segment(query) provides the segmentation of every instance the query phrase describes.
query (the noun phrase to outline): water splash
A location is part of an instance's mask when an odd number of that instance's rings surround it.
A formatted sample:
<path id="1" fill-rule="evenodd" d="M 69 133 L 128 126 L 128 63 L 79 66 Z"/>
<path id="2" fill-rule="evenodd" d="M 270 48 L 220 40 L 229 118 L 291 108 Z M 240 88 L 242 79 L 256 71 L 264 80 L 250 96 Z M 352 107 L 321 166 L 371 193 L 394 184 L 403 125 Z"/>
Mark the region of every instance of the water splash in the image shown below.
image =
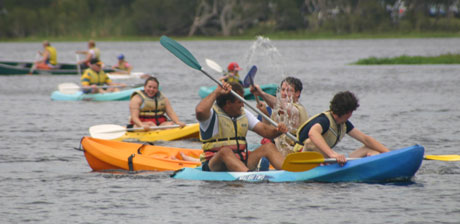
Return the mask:
<path id="1" fill-rule="evenodd" d="M 246 54 L 244 58 L 247 63 L 247 71 L 252 65 L 256 65 L 258 68 L 258 74 L 260 74 L 256 76 L 256 80 L 259 76 L 259 80 L 263 80 L 260 77 L 280 77 L 279 81 L 285 77 L 286 77 L 285 66 L 284 62 L 283 57 L 275 46 L 274 46 L 269 38 L 261 36 L 257 36 L 256 40 L 249 49 Z"/>

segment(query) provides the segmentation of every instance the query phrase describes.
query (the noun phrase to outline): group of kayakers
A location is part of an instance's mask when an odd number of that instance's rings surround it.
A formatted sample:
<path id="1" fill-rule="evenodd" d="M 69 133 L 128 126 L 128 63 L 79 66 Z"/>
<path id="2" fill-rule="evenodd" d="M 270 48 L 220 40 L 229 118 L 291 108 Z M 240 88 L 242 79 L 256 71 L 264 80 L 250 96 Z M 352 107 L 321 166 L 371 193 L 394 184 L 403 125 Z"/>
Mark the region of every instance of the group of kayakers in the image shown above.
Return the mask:
<path id="1" fill-rule="evenodd" d="M 364 157 L 390 151 L 386 147 L 370 136 L 365 134 L 353 126 L 349 120 L 353 113 L 359 106 L 357 97 L 350 91 L 339 92 L 332 99 L 328 110 L 313 116 L 309 117 L 306 109 L 299 101 L 302 90 L 302 82 L 296 77 L 287 77 L 281 82 L 279 98 L 263 92 L 258 85 L 251 86 L 251 92 L 257 97 L 261 97 L 267 104 L 259 102 L 257 106 L 260 111 L 269 115 L 272 120 L 278 123 L 276 127 L 269 124 L 265 119 L 259 120 L 249 110 L 245 109 L 243 101 L 233 95 L 231 90 L 243 97 L 244 90 L 239 79 L 238 73 L 241 69 L 236 62 L 231 62 L 227 68 L 228 72 L 221 78 L 222 86 L 218 86 L 214 91 L 199 102 L 195 109 L 197 119 L 200 125 L 200 139 L 202 143 L 203 154 L 199 157 L 202 164 L 202 169 L 206 171 L 250 171 L 259 169 L 262 160 L 266 158 L 275 169 L 281 169 L 285 156 L 289 153 L 307 151 L 317 151 L 327 158 L 335 158 L 342 166 L 346 161 L 346 155 L 333 150 L 334 146 L 347 134 L 364 145 L 350 153 L 349 157 Z M 158 90 L 159 84 L 157 78 L 151 77 L 145 81 L 144 90 L 139 90 L 132 95 L 130 103 L 131 123 L 136 126 L 142 127 L 146 130 L 153 126 L 174 124 L 185 125 L 178 118 L 171 106 L 168 99 Z M 249 130 L 265 138 L 260 147 L 252 151 L 248 151 L 246 137 Z M 292 140 L 286 135 L 288 131 L 297 138 Z M 172 120 L 168 121 L 165 116 L 165 113 Z"/>

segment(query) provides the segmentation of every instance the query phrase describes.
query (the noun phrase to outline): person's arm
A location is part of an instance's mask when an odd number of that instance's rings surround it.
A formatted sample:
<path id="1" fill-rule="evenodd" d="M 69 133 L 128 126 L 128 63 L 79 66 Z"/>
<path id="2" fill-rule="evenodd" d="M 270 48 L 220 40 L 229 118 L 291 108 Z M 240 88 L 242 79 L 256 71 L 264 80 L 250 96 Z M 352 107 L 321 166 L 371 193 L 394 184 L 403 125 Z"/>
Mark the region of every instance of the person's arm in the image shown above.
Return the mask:
<path id="1" fill-rule="evenodd" d="M 342 164 L 346 162 L 346 158 L 343 154 L 339 154 L 329 147 L 322 135 L 323 127 L 318 123 L 312 126 L 308 134 L 308 138 L 312 141 L 315 146 L 330 158 L 335 158 L 338 162 Z"/>
<path id="2" fill-rule="evenodd" d="M 211 109 L 214 103 L 218 96 L 229 93 L 231 90 L 231 85 L 225 82 L 222 82 L 223 89 L 219 84 L 217 87 L 214 91 L 207 96 L 197 105 L 195 109 L 197 121 L 204 121 L 208 119 L 210 117 L 211 113 Z"/>
<path id="3" fill-rule="evenodd" d="M 144 127 L 144 130 L 148 131 L 150 129 L 148 125 L 143 125 L 143 124 L 139 117 L 140 111 L 140 107 L 142 103 L 142 99 L 139 95 L 135 94 L 131 99 L 129 105 L 129 107 L 131 119 L 134 124 L 135 125 L 139 127 Z"/>
<path id="4" fill-rule="evenodd" d="M 277 137 L 287 132 L 288 130 L 285 124 L 283 123 L 278 123 L 278 125 L 279 126 L 275 127 L 272 125 L 261 122 L 258 122 L 254 127 L 252 130 L 261 136 L 267 138 L 272 139 Z"/>
<path id="5" fill-rule="evenodd" d="M 262 97 L 265 102 L 266 102 L 269 107 L 274 108 L 276 104 L 276 97 L 264 92 L 260 87 L 259 85 L 254 85 L 253 87 L 252 85 L 250 90 L 253 95 Z"/>
<path id="6" fill-rule="evenodd" d="M 348 132 L 348 135 L 359 141 L 369 148 L 379 152 L 381 153 L 387 152 L 391 151 L 382 144 L 372 137 L 368 135 L 365 134 L 356 128 L 353 128 L 352 130 Z"/>
<path id="7" fill-rule="evenodd" d="M 166 96 L 165 99 L 166 113 L 171 120 L 175 123 L 181 126 L 182 127 L 184 127 L 186 124 L 180 121 L 178 117 L 172 107 L 168 98 Z"/>

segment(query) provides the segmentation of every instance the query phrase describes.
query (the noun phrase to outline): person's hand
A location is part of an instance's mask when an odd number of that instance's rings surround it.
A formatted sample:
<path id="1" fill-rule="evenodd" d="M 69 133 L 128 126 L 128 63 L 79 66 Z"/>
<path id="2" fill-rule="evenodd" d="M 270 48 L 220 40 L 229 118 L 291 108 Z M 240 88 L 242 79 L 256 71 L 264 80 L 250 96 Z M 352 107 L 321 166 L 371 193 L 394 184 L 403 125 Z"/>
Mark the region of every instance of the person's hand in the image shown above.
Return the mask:
<path id="1" fill-rule="evenodd" d="M 182 128 L 186 126 L 186 124 L 180 121 L 176 122 L 174 122 Z"/>
<path id="2" fill-rule="evenodd" d="M 331 158 L 335 158 L 336 159 L 338 164 L 341 166 L 343 166 L 347 161 L 345 155 L 336 153 L 336 154 L 331 157 Z"/>
<path id="3" fill-rule="evenodd" d="M 268 110 L 267 112 L 266 104 L 264 102 L 260 102 L 257 104 L 257 108 L 262 112 L 263 112 L 263 113 L 268 115 Z"/>
<path id="4" fill-rule="evenodd" d="M 288 127 L 282 122 L 278 123 L 278 124 L 276 128 L 279 133 L 283 133 L 283 134 L 288 132 Z"/>
<path id="5" fill-rule="evenodd" d="M 261 96 L 262 91 L 259 85 L 251 85 L 250 90 L 251 93 L 255 96 Z"/>
<path id="6" fill-rule="evenodd" d="M 224 81 L 222 81 L 222 85 L 218 85 L 218 88 L 217 86 L 216 90 L 218 94 L 218 95 L 222 95 L 230 93 L 232 89 L 230 84 Z"/>

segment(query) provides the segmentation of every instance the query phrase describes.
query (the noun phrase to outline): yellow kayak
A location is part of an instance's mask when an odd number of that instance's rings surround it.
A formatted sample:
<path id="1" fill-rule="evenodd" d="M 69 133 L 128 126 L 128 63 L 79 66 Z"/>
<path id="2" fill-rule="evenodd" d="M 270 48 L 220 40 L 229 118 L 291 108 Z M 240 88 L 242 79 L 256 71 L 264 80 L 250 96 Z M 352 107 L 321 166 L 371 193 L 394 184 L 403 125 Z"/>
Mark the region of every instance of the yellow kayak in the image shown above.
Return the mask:
<path id="1" fill-rule="evenodd" d="M 179 127 L 167 129 L 152 130 L 147 132 L 142 130 L 138 131 L 129 131 L 125 132 L 125 134 L 119 137 L 112 140 L 119 141 L 123 141 L 152 142 L 161 140 L 164 141 L 170 141 L 183 139 L 194 138 L 199 139 L 199 126 L 198 122 L 193 124 L 189 124 L 182 128 Z"/>

